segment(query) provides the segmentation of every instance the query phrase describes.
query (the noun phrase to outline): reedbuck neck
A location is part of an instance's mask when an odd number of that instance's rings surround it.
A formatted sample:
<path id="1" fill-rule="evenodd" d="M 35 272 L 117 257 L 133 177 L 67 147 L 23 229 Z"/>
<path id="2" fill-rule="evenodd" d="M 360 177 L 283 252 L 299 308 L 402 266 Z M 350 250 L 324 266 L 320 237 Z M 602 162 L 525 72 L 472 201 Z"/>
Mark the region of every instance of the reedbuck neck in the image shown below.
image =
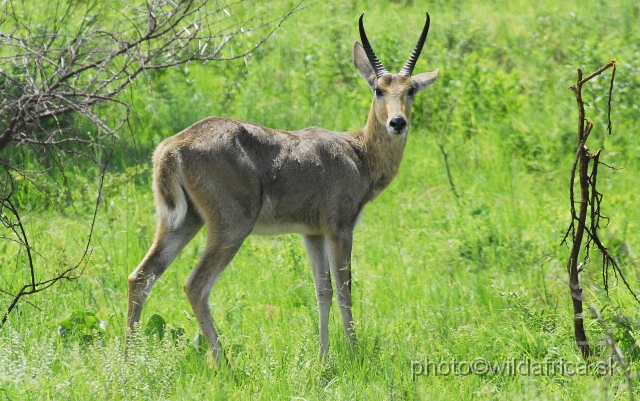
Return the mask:
<path id="1" fill-rule="evenodd" d="M 371 182 L 372 198 L 374 198 L 391 183 L 397 174 L 403 155 L 407 137 L 406 134 L 397 135 L 388 133 L 386 126 L 379 121 L 376 112 L 378 99 L 374 98 L 370 109 L 365 127 L 361 130 L 353 134 L 362 149 L 362 153 L 366 156 L 365 161 L 368 169 Z"/>

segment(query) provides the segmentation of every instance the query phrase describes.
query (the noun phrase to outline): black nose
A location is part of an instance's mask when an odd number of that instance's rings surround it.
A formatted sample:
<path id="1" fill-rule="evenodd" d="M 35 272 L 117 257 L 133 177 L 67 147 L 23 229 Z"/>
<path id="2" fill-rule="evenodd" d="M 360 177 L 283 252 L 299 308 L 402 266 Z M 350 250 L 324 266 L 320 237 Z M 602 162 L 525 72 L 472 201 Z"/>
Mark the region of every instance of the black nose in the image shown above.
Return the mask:
<path id="1" fill-rule="evenodd" d="M 398 115 L 394 117 L 393 117 L 389 123 L 390 127 L 394 129 L 396 131 L 402 131 L 407 126 L 407 122 L 405 118 L 399 115 Z"/>

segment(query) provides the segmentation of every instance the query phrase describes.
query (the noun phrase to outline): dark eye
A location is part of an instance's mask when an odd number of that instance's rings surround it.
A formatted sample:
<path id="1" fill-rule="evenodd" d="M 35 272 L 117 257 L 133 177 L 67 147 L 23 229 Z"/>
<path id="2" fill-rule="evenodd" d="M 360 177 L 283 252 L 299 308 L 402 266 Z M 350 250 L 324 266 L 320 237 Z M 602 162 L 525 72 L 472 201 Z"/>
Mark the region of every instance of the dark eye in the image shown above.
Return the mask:
<path id="1" fill-rule="evenodd" d="M 374 92 L 377 98 L 378 97 L 382 97 L 384 94 L 384 92 L 383 91 L 379 89 L 375 89 Z"/>
<path id="2" fill-rule="evenodd" d="M 414 96 L 416 93 L 416 89 L 414 88 L 412 88 L 408 90 L 407 95 L 410 96 Z"/>

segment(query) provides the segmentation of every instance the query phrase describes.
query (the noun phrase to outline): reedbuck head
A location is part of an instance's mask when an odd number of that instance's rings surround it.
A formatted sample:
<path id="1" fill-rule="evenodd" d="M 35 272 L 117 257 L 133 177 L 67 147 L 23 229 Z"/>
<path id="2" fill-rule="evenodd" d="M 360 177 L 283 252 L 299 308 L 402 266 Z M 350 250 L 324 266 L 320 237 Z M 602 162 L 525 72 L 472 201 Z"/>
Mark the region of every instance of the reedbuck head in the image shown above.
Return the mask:
<path id="1" fill-rule="evenodd" d="M 378 59 L 367 38 L 363 24 L 363 13 L 359 18 L 359 27 L 362 44 L 355 42 L 353 56 L 355 65 L 359 73 L 367 82 L 375 95 L 373 108 L 374 108 L 377 121 L 381 126 L 385 127 L 388 133 L 394 137 L 401 137 L 407 133 L 413 100 L 416 94 L 426 88 L 434 82 L 439 72 L 438 69 L 412 76 L 413 70 L 422 50 L 429 29 L 430 21 L 428 12 L 425 25 L 417 43 L 405 65 L 398 74 L 390 74 Z"/>

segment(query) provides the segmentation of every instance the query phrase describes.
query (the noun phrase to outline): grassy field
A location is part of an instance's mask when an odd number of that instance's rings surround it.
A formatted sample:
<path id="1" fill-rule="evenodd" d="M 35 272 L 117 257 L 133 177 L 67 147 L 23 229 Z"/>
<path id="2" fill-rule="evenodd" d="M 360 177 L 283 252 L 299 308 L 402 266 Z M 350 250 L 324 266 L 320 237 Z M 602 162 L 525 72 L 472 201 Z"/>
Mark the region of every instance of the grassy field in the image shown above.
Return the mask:
<path id="1" fill-rule="evenodd" d="M 602 169 L 599 186 L 604 194 L 603 211 L 612 219 L 601 235 L 615 254 L 634 291 L 640 292 L 636 252 L 640 252 L 640 214 L 636 194 L 640 184 L 640 136 L 638 132 L 640 88 L 640 4 L 634 1 L 488 1 L 425 2 L 411 1 L 317 2 L 296 14 L 248 61 L 188 66 L 144 76 L 122 97 L 133 105 L 130 130 L 120 132 L 122 139 L 107 176 L 93 240 L 94 251 L 81 279 L 58 285 L 30 299 L 39 309 L 23 302 L 0 332 L 0 400 L 172 399 L 403 400 L 441 399 L 628 400 L 627 382 L 617 366 L 605 368 L 612 349 L 597 345 L 598 358 L 584 367 L 574 340 L 566 264 L 569 249 L 559 245 L 569 223 L 568 181 L 575 151 L 577 110 L 571 90 L 578 66 L 590 73 L 615 57 L 618 61 L 612 113 L 613 136 L 605 134 L 609 73 L 589 84 L 584 97 L 595 125 L 589 146 L 604 149 L 602 160 L 623 170 Z M 424 21 L 424 10 L 432 16 L 431 32 L 415 72 L 442 69 L 437 81 L 416 99 L 407 148 L 398 177 L 379 198 L 369 205 L 355 233 L 353 256 L 354 319 L 360 343 L 353 356 L 347 347 L 335 301 L 330 320 L 330 361 L 319 363 L 316 302 L 309 264 L 299 236 L 249 237 L 214 289 L 209 304 L 234 368 L 214 371 L 191 340 L 200 332 L 181 287 L 204 247 L 204 233 L 198 235 L 157 283 L 142 314 L 143 332 L 151 316 L 158 313 L 167 323 L 164 339 L 141 333 L 129 362 L 122 362 L 128 276 L 150 247 L 156 222 L 150 184 L 150 156 L 156 143 L 208 115 L 225 115 L 285 130 L 317 125 L 333 130 L 357 130 L 364 125 L 372 94 L 351 63 L 351 47 L 358 38 L 357 19 L 363 11 L 371 44 L 388 70 L 399 71 L 414 45 Z M 46 200 L 32 192 L 20 193 L 20 202 L 28 209 L 27 227 L 38 248 L 38 274 L 46 277 L 78 260 L 86 237 L 95 188 L 94 176 L 79 166 L 72 188 L 77 203 L 64 212 L 47 208 Z M 636 393 L 640 393 L 640 307 L 622 284 L 612 277 L 609 297 L 604 293 L 598 253 L 581 274 L 587 304 L 601 310 L 632 371 Z M 59 335 L 59 325 L 75 311 L 91 311 L 108 324 L 105 333 L 90 341 Z M 16 288 L 25 281 L 24 255 L 8 241 L 0 241 L 0 288 Z M 589 338 L 601 345 L 607 339 L 602 328 L 590 313 L 585 320 Z M 452 175 L 461 198 L 451 192 L 438 142 L 443 141 L 449 155 Z M 507 372 L 483 372 L 484 362 L 514 368 Z M 0 295 L 2 311 L 11 298 Z"/>

